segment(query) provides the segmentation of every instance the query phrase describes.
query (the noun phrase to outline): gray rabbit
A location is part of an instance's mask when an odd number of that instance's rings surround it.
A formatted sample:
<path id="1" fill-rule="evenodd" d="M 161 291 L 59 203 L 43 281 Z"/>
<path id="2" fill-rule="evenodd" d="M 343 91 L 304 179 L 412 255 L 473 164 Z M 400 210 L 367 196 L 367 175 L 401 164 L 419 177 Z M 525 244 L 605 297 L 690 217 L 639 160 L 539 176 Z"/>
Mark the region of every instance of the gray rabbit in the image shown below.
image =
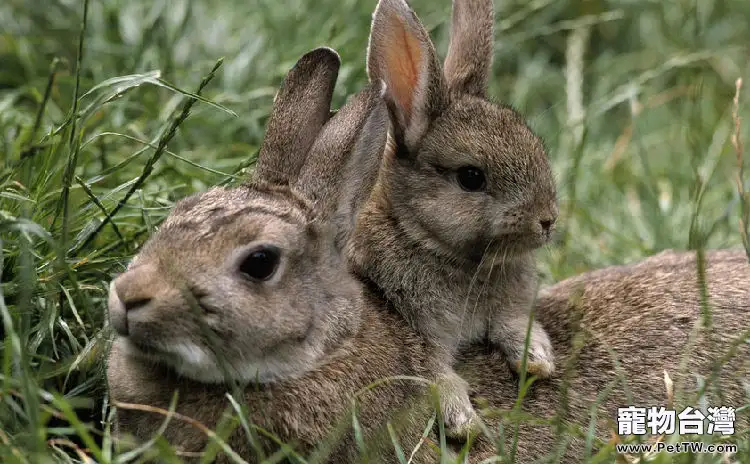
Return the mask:
<path id="1" fill-rule="evenodd" d="M 378 182 L 363 210 L 349 252 L 356 272 L 373 282 L 407 321 L 430 342 L 432 354 L 444 366 L 436 379 L 442 390 L 445 421 L 452 436 L 464 437 L 477 425 L 465 382 L 451 368 L 460 345 L 487 339 L 501 349 L 513 370 L 521 369 L 531 308 L 537 289 L 535 250 L 549 242 L 558 213 L 554 178 L 543 144 L 517 112 L 489 101 L 486 94 L 492 58 L 494 17 L 492 0 L 454 0 L 450 44 L 443 70 L 426 30 L 404 0 L 380 0 L 373 16 L 367 63 L 370 80 L 385 80 L 391 124 L 389 145 Z M 541 325 L 532 321 L 526 369 L 544 379 L 554 373 L 554 357 L 550 340 Z"/>

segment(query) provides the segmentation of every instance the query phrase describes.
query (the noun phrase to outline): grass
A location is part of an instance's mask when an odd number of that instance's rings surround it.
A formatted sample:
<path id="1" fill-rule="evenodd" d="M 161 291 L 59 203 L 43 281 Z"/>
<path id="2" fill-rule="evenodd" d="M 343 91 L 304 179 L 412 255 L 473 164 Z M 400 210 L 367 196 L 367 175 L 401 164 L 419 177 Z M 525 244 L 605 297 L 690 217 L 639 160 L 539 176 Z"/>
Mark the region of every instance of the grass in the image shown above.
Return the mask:
<path id="1" fill-rule="evenodd" d="M 107 343 L 103 332 L 108 284 L 169 211 L 173 201 L 217 183 L 236 183 L 251 166 L 276 88 L 299 55 L 320 44 L 336 48 L 343 60 L 334 102 L 336 107 L 365 83 L 364 60 L 373 0 L 223 0 L 209 3 L 176 0 L 69 0 L 6 0 L 0 4 L 0 257 L 3 373 L 0 388 L 0 459 L 9 462 L 112 462 L 114 456 L 106 425 L 101 357 Z M 597 267 L 634 261 L 667 248 L 685 249 L 742 246 L 749 250 L 750 182 L 742 164 L 748 128 L 750 89 L 740 89 L 738 78 L 750 83 L 750 11 L 745 0 L 533 0 L 497 0 L 496 54 L 490 94 L 520 109 L 548 144 L 560 188 L 562 218 L 558 243 L 539 254 L 546 283 Z M 447 50 L 450 1 L 413 0 L 412 5 L 431 31 L 440 54 Z"/>

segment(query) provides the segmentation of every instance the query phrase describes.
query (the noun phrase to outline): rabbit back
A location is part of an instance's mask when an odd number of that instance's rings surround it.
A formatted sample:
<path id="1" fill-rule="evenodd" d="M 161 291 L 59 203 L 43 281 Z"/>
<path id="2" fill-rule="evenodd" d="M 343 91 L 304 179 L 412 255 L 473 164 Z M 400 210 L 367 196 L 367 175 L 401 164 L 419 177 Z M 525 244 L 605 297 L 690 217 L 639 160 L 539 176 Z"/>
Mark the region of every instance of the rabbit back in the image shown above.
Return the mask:
<path id="1" fill-rule="evenodd" d="M 750 347 L 747 342 L 750 331 L 750 265 L 744 252 L 735 249 L 706 252 L 706 279 L 711 317 L 711 329 L 695 329 L 704 322 L 695 253 L 667 251 L 631 265 L 609 267 L 572 277 L 543 290 L 536 302 L 536 317 L 550 334 L 561 370 L 551 379 L 534 383 L 523 402 L 523 410 L 535 417 L 550 420 L 558 414 L 564 426 L 576 428 L 587 436 L 592 407 L 597 408 L 596 437 L 606 443 L 617 433 L 617 409 L 623 407 L 667 407 L 680 412 L 686 407 L 700 407 L 697 395 L 702 380 L 708 383 L 704 398 L 708 406 L 726 406 L 738 408 L 747 403 L 747 384 L 750 377 Z M 479 346 L 463 352 L 457 370 L 468 380 L 475 400 L 502 411 L 510 411 L 518 395 L 518 383 L 508 368 Z M 557 451 L 557 436 L 573 437 L 565 452 L 565 462 L 581 462 L 586 440 L 568 432 L 559 433 L 553 425 L 533 425 L 521 422 L 517 454 L 527 463 Z M 496 452 L 486 441 L 473 451 L 472 462 L 478 462 Z M 748 429 L 748 415 L 739 413 L 735 426 L 736 434 Z M 665 372 L 673 382 L 672 392 L 665 384 Z M 490 430 L 497 430 L 498 419 L 492 419 Z M 506 434 L 506 446 L 513 438 Z M 594 450 L 602 445 L 594 442 Z"/>

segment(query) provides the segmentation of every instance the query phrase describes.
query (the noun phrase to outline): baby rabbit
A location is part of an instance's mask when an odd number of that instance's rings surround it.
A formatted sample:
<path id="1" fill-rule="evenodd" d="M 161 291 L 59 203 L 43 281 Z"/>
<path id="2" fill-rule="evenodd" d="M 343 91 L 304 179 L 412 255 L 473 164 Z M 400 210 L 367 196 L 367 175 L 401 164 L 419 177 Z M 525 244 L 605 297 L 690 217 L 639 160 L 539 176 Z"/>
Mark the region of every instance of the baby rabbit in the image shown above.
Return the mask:
<path id="1" fill-rule="evenodd" d="M 437 379 L 443 391 L 444 420 L 453 436 L 463 436 L 472 429 L 476 416 L 469 399 L 466 383 L 451 369 L 458 345 L 486 338 L 500 348 L 515 371 L 521 367 L 530 312 L 536 292 L 535 250 L 549 242 L 557 216 L 556 186 L 543 144 L 516 111 L 488 101 L 486 93 L 492 58 L 494 17 L 492 0 L 454 0 L 450 46 L 443 70 L 427 32 L 404 0 L 380 0 L 373 16 L 367 63 L 369 78 L 386 82 L 391 126 L 388 151 L 377 184 L 362 213 L 348 252 L 356 272 L 374 283 L 412 326 L 431 343 L 431 349 L 443 368 Z M 527 371 L 546 378 L 555 370 L 549 337 L 537 322 L 531 324 Z"/>
<path id="2" fill-rule="evenodd" d="M 237 188 L 216 188 L 180 201 L 157 232 L 110 287 L 109 318 L 117 336 L 108 360 L 108 385 L 113 402 L 138 403 L 167 409 L 174 390 L 180 390 L 177 411 L 213 428 L 228 406 L 226 382 L 248 384 L 238 401 L 248 407 L 250 419 L 284 443 L 299 445 L 299 450 L 308 450 L 324 441 L 341 419 L 351 425 L 352 396 L 376 380 L 395 376 L 434 377 L 422 338 L 411 332 L 398 315 L 384 310 L 379 299 L 348 271 L 343 249 L 360 206 L 375 182 L 386 139 L 387 117 L 382 84 L 376 81 L 330 117 L 330 103 L 340 63 L 335 51 L 322 47 L 303 55 L 286 77 L 276 97 L 251 183 Z M 398 462 L 384 426 L 402 406 L 416 409 L 392 424 L 403 437 L 402 445 L 414 448 L 428 419 L 423 384 L 395 379 L 364 393 L 357 405 L 364 436 L 381 461 Z M 164 417 L 120 407 L 117 422 L 118 434 L 148 440 Z M 201 430 L 174 418 L 164 436 L 184 451 L 199 452 L 207 441 Z M 342 443 L 333 449 L 332 462 L 352 462 L 360 451 L 347 427 Z M 244 458 L 259 458 L 245 433 L 234 433 L 228 442 Z M 264 441 L 266 451 L 279 449 L 273 440 Z M 416 460 L 423 463 L 430 451 L 426 446 Z"/>

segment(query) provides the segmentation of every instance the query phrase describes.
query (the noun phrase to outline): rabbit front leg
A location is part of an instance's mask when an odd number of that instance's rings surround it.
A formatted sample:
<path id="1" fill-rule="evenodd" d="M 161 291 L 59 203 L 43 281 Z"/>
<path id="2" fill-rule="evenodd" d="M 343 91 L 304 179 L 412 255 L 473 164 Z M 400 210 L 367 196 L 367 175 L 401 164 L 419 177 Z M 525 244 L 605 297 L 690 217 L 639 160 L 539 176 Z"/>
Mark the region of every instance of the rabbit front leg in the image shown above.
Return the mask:
<path id="1" fill-rule="evenodd" d="M 437 364 L 436 385 L 445 426 L 446 436 L 457 439 L 465 439 L 478 431 L 479 418 L 470 401 L 468 382 L 453 370 L 454 354 L 450 348 L 436 344 L 431 344 L 431 348 L 434 354 L 433 358 Z"/>
<path id="2" fill-rule="evenodd" d="M 494 320 L 491 332 L 491 342 L 498 347 L 505 355 L 512 369 L 520 373 L 526 342 L 526 337 L 529 320 L 529 313 L 521 311 L 514 314 L 508 314 L 499 320 Z M 554 355 L 550 339 L 543 327 L 535 319 L 531 324 L 530 338 L 528 346 L 528 352 L 525 371 L 540 378 L 548 378 L 555 372 Z"/>

